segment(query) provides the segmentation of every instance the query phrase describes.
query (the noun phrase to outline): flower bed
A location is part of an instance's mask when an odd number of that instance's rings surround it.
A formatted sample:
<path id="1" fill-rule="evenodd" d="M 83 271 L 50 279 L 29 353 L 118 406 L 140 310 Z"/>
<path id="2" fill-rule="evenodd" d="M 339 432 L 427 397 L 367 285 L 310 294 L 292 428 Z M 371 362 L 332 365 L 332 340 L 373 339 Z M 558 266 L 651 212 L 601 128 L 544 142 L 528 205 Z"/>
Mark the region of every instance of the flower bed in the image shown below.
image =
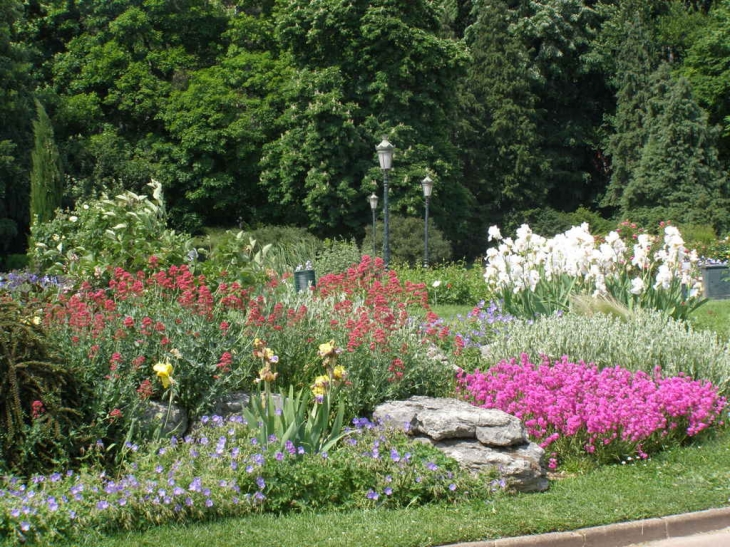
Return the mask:
<path id="1" fill-rule="evenodd" d="M 601 461 L 614 461 L 634 455 L 644 458 L 664 445 L 680 443 L 706 429 L 718 421 L 726 401 L 709 382 L 692 379 L 683 375 L 664 378 L 658 366 L 652 376 L 640 371 L 635 373 L 618 367 L 600 369 L 594 365 L 569 362 L 566 357 L 552 364 L 547 361 L 534 365 L 524 353 L 521 360 L 503 361 L 485 372 L 459 373 L 459 391 L 465 399 L 485 408 L 497 408 L 523 419 L 530 436 L 546 448 L 563 457 L 580 453 L 592 454 Z M 550 463 L 553 468 L 558 465 L 555 456 Z"/>

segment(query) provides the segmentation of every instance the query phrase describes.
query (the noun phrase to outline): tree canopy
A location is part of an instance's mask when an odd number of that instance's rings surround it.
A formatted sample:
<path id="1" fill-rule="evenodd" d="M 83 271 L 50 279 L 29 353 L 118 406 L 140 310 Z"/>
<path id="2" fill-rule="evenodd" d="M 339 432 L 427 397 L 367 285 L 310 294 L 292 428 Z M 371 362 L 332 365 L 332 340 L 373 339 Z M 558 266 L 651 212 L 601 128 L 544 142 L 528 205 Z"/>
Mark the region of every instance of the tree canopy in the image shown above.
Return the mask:
<path id="1" fill-rule="evenodd" d="M 46 107 L 54 133 L 67 205 L 83 198 L 140 190 L 153 178 L 163 183 L 174 227 L 196 232 L 206 225 L 297 224 L 320 236 L 362 237 L 371 217 L 366 195 L 383 190 L 375 147 L 385 136 L 396 146 L 390 189 L 391 214 L 420 218 L 423 208 L 420 181 L 428 174 L 435 182 L 431 204 L 432 219 L 452 244 L 455 256 L 475 257 L 485 251 L 487 225 L 501 223 L 508 230 L 530 218 L 557 219 L 581 209 L 607 219 L 623 217 L 707 224 L 719 232 L 729 229 L 727 171 L 730 158 L 730 0 L 297 0 L 24 0 L 0 0 L 0 229 L 6 252 L 22 250 L 29 232 L 34 108 L 36 98 Z"/>

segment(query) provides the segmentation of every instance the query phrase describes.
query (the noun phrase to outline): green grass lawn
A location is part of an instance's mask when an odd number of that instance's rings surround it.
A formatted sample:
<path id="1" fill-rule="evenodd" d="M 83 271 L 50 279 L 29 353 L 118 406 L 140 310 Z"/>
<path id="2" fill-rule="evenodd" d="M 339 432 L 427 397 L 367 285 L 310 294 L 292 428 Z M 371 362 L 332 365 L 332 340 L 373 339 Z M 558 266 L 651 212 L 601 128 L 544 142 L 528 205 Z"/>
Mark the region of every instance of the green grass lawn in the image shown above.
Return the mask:
<path id="1" fill-rule="evenodd" d="M 552 481 L 549 491 L 541 494 L 499 495 L 490 503 L 428 506 L 413 509 L 299 514 L 280 516 L 264 515 L 185 526 L 163 526 L 141 533 L 122 534 L 109 538 L 90 537 L 78 546 L 119 547 L 131 545 L 162 547 L 181 547 L 227 545 L 298 547 L 302 546 L 395 547 L 436 546 L 450 543 L 566 530 L 726 506 L 730 495 L 730 429 L 725 428 L 712 438 L 705 437 L 691 446 L 671 449 L 645 462 L 600 467 L 589 472 Z"/>
<path id="2" fill-rule="evenodd" d="M 690 320 L 697 329 L 711 330 L 717 333 L 722 339 L 726 341 L 730 339 L 730 300 L 709 300 L 698 309 L 690 316 Z"/>

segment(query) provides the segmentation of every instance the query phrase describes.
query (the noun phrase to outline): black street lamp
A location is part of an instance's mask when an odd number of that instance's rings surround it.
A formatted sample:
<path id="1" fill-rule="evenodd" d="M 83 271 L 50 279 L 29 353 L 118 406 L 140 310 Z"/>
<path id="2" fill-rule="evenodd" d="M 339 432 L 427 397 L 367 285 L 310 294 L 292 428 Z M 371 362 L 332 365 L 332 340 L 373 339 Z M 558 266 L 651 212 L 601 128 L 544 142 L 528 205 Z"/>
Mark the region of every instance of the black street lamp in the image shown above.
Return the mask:
<path id="1" fill-rule="evenodd" d="M 425 211 L 424 234 L 424 267 L 428 268 L 428 224 L 429 206 L 429 202 L 433 186 L 433 181 L 427 176 L 421 181 L 425 203 Z"/>
<path id="2" fill-rule="evenodd" d="M 389 213 L 388 190 L 388 173 L 392 166 L 392 160 L 394 147 L 385 137 L 383 140 L 376 148 L 378 155 L 381 170 L 383 171 L 384 179 L 383 210 L 384 208 L 384 231 L 383 258 L 386 271 L 389 266 L 390 256 L 389 233 Z"/>
<path id="3" fill-rule="evenodd" d="M 369 203 L 372 211 L 372 236 L 373 256 L 373 260 L 376 256 L 376 211 L 378 203 L 378 196 L 373 192 L 368 198 Z"/>

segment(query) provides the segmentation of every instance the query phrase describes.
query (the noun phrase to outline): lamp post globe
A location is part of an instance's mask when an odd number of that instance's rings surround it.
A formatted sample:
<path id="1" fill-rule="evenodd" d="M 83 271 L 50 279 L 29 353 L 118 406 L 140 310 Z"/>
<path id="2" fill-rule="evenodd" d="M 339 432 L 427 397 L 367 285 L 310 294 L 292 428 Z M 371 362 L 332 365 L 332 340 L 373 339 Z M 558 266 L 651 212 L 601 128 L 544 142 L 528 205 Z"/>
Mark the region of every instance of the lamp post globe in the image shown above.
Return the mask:
<path id="1" fill-rule="evenodd" d="M 383 258 L 386 270 L 388 270 L 390 258 L 389 233 L 389 203 L 388 199 L 389 195 L 388 178 L 388 174 L 392 167 L 392 163 L 394 146 L 384 137 L 382 141 L 376 148 L 381 170 L 383 171 L 384 183 L 383 191 L 384 227 Z"/>

